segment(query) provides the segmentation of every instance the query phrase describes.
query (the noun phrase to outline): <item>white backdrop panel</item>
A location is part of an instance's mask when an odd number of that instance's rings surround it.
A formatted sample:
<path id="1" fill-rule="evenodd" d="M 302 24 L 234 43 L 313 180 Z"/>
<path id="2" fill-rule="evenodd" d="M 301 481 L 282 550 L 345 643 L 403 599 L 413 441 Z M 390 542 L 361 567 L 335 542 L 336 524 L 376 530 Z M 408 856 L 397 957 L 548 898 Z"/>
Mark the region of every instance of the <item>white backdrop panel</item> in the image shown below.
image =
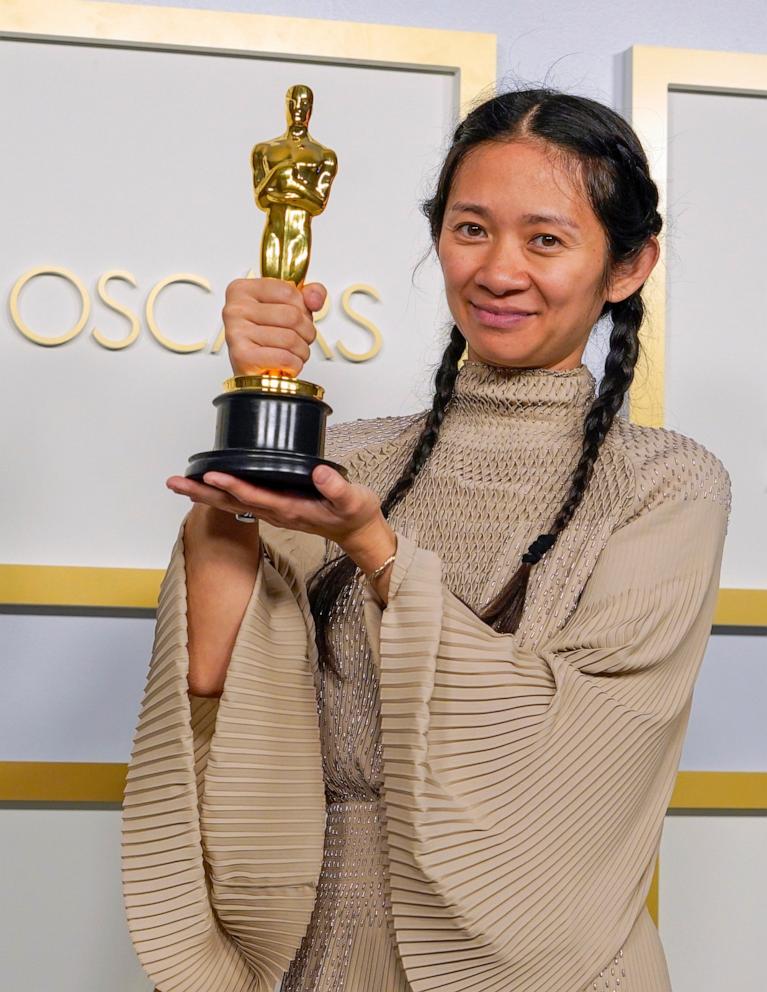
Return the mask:
<path id="1" fill-rule="evenodd" d="M 0 678 L 4 687 L 4 707 L 0 730 L 0 761 L 99 762 L 128 762 L 146 679 L 154 632 L 154 619 L 112 617 L 54 616 L 0 614 Z"/>
<path id="2" fill-rule="evenodd" d="M 713 93 L 671 92 L 669 96 L 668 325 L 667 338 L 666 425 L 700 440 L 723 460 L 733 480 L 733 508 L 723 563 L 721 586 L 767 589 L 767 396 L 763 378 L 767 356 L 767 321 L 765 305 L 765 230 L 767 226 L 767 191 L 764 180 L 764 163 L 767 156 L 767 98 Z"/>
<path id="3" fill-rule="evenodd" d="M 727 634 L 712 636 L 709 640 L 701 669 L 695 686 L 691 714 L 680 763 L 680 769 L 691 771 L 767 771 L 767 736 L 764 723 L 765 700 L 767 696 L 767 637 Z"/>
<path id="4" fill-rule="evenodd" d="M 764 921 L 767 916 L 767 816 L 668 816 L 665 821 L 661 845 L 659 885 L 659 926 L 667 957 L 674 992 L 717 992 L 721 990 L 763 988 L 764 970 Z"/>
<path id="5" fill-rule="evenodd" d="M 0 810 L 0 846 L 14 856 L 5 858 L 0 879 L 0 987 L 11 992 L 152 992 L 154 986 L 142 969 L 132 945 L 123 910 L 120 885 L 120 811 L 95 810 L 4 810 Z"/>

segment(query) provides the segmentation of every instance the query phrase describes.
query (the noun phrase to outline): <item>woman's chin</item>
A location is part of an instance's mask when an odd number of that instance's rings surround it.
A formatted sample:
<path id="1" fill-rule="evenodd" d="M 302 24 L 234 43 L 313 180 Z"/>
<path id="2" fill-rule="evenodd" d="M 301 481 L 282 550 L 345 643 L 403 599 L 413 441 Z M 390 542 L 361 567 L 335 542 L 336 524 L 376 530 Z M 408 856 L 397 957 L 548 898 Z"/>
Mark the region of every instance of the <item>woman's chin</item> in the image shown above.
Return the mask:
<path id="1" fill-rule="evenodd" d="M 522 347 L 520 343 L 515 347 L 512 342 L 504 341 L 502 346 L 490 347 L 486 345 L 478 347 L 470 345 L 468 356 L 470 360 L 477 361 L 493 365 L 513 367 L 534 367 L 538 364 L 534 352 L 528 347 Z"/>

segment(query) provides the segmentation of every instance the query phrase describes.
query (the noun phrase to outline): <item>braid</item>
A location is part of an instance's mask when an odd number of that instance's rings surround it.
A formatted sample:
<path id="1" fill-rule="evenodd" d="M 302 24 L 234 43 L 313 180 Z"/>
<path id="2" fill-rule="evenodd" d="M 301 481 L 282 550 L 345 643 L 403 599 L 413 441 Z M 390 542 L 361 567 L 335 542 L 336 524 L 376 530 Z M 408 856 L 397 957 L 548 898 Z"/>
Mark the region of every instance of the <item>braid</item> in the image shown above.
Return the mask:
<path id="1" fill-rule="evenodd" d="M 458 372 L 458 363 L 465 349 L 466 341 L 456 324 L 451 327 L 450 340 L 435 376 L 435 391 L 431 408 L 407 466 L 382 503 L 382 513 L 387 519 L 390 511 L 410 489 L 416 477 L 428 459 L 437 441 L 441 425 L 453 392 Z"/>
<path id="2" fill-rule="evenodd" d="M 644 305 L 638 291 L 626 299 L 611 306 L 613 327 L 610 339 L 610 349 L 605 362 L 605 372 L 597 395 L 584 421 L 584 435 L 581 455 L 572 476 L 568 495 L 548 533 L 539 535 L 522 557 L 522 563 L 500 592 L 482 613 L 481 619 L 503 632 L 515 632 L 519 625 L 524 607 L 530 570 L 554 544 L 558 536 L 571 520 L 586 491 L 600 447 L 622 405 L 626 393 L 632 381 L 639 352 L 638 332 L 644 315 Z"/>
<path id="3" fill-rule="evenodd" d="M 440 428 L 452 396 L 459 369 L 458 364 L 465 349 L 466 341 L 458 327 L 453 324 L 448 343 L 435 376 L 435 390 L 432 405 L 406 466 L 382 502 L 381 508 L 383 516 L 388 519 L 389 513 L 405 496 L 412 487 L 418 474 L 426 463 L 438 439 Z M 350 590 L 358 568 L 349 555 L 343 554 L 333 559 L 314 573 L 308 588 L 309 601 L 315 621 L 316 636 L 320 657 L 326 662 L 337 677 L 344 678 L 338 667 L 329 638 L 330 615 L 344 592 Z"/>

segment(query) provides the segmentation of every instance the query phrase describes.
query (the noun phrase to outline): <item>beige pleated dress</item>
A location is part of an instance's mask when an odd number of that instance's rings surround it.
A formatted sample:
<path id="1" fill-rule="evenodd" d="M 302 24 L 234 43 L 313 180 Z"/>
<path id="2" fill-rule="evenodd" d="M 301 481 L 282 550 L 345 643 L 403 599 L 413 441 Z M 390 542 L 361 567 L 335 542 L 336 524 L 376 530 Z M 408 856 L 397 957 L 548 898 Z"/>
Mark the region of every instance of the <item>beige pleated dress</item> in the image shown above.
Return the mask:
<path id="1" fill-rule="evenodd" d="M 552 550 L 532 570 L 523 620 L 515 634 L 498 633 L 475 616 L 504 583 L 535 536 L 548 530 L 567 493 L 596 384 L 586 365 L 569 371 L 510 370 L 467 361 L 463 366 L 432 457 L 389 519 L 399 539 L 386 608 L 358 581 L 330 619 L 344 682 L 319 667 L 306 579 L 339 548 L 315 536 L 260 524 L 264 554 L 219 699 L 189 696 L 183 522 L 161 588 L 153 650 L 128 771 L 123 817 L 123 890 L 128 925 L 140 962 L 160 992 L 576 992 L 669 992 L 663 947 L 645 905 L 689 716 L 693 687 L 710 633 L 731 503 L 730 477 L 718 457 L 681 433 L 615 421 L 600 451 L 585 498 Z M 325 454 L 348 465 L 350 477 L 384 496 L 405 464 L 426 412 L 331 426 Z"/>

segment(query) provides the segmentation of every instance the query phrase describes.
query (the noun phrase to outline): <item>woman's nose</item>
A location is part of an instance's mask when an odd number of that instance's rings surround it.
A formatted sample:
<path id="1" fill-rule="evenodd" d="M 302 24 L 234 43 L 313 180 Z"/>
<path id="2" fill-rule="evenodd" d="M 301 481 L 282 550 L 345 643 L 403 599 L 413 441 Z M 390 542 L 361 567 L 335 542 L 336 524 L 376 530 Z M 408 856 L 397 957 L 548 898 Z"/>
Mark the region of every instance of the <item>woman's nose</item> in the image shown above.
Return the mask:
<path id="1" fill-rule="evenodd" d="M 499 243 L 488 247 L 475 274 L 475 282 L 495 295 L 500 295 L 507 292 L 525 289 L 530 284 L 530 278 L 525 265 L 524 253 L 517 246 Z"/>

